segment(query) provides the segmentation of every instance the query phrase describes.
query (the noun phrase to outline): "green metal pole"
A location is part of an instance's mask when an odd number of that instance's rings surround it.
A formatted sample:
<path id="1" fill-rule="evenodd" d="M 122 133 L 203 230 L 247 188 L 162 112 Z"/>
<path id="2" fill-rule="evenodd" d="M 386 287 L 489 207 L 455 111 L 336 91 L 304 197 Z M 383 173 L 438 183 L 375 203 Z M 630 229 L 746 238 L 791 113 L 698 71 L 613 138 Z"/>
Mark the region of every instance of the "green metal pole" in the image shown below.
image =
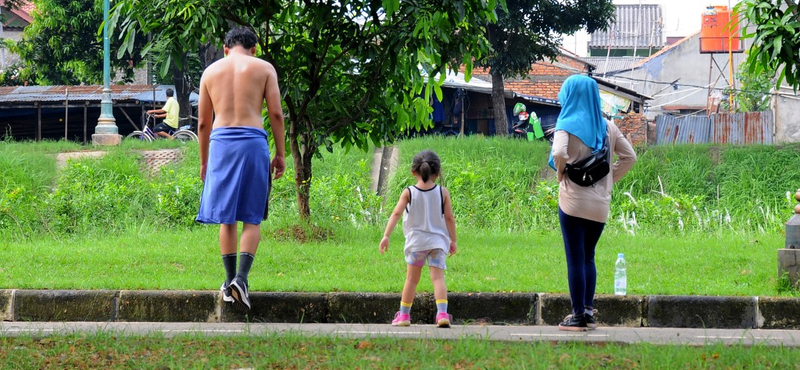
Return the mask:
<path id="1" fill-rule="evenodd" d="M 113 114 L 113 103 L 111 98 L 110 79 L 110 44 L 108 34 L 109 0 L 103 0 L 103 15 L 104 19 L 103 32 L 103 44 L 104 48 L 103 57 L 103 71 L 104 87 L 102 92 L 101 105 L 101 113 L 93 137 L 93 143 L 101 145 L 118 145 L 120 142 L 120 138 Z"/>

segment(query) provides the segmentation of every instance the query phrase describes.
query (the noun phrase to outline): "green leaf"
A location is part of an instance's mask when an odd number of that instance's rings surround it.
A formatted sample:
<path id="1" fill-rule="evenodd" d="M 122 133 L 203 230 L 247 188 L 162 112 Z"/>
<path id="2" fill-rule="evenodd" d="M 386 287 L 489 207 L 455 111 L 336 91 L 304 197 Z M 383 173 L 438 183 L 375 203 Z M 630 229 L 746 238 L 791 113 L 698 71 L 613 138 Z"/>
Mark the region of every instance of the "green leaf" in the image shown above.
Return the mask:
<path id="1" fill-rule="evenodd" d="M 398 0 L 382 0 L 382 4 L 384 9 L 386 12 L 387 16 L 391 16 L 392 15 L 399 10 L 400 5 L 400 1 Z"/>

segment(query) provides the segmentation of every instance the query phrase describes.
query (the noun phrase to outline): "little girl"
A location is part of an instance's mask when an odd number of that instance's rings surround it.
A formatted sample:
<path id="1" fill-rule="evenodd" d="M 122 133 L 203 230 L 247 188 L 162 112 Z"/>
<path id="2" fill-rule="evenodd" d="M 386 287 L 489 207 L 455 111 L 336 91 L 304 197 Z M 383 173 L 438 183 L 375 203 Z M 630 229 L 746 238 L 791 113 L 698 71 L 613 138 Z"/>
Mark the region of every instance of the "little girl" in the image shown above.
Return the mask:
<path id="1" fill-rule="evenodd" d="M 436 323 L 438 327 L 450 327 L 451 317 L 447 312 L 447 290 L 444 279 L 446 253 L 455 254 L 457 249 L 455 224 L 449 192 L 444 188 L 435 184 L 436 179 L 440 176 L 441 163 L 436 153 L 427 150 L 419 153 L 413 158 L 411 172 L 417 181 L 416 185 L 406 188 L 402 193 L 399 200 L 388 221 L 380 246 L 380 253 L 385 253 L 388 249 L 390 236 L 402 215 L 403 219 L 403 230 L 406 241 L 404 251 L 407 268 L 407 274 L 401 299 L 400 309 L 392 322 L 392 326 L 410 326 L 410 311 L 424 264 L 428 263 L 433 284 L 437 308 Z"/>

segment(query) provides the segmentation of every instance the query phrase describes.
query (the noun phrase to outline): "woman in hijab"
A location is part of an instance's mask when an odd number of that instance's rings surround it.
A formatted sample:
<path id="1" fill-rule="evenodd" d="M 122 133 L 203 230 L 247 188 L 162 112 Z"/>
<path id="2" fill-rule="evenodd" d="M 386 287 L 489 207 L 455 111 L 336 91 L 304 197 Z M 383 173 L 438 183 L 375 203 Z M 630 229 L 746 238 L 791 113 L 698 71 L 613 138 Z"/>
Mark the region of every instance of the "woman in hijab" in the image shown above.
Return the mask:
<path id="1" fill-rule="evenodd" d="M 559 187 L 559 218 L 565 247 L 572 311 L 559 326 L 559 330 L 584 331 L 597 327 L 594 315 L 593 302 L 596 286 L 595 248 L 604 228 L 609 212 L 613 184 L 626 174 L 637 160 L 636 155 L 632 147 L 614 123 L 606 121 L 602 116 L 600 95 L 596 81 L 588 76 L 574 75 L 566 79 L 558 95 L 562 108 L 556 124 L 550 164 L 557 172 Z M 605 138 L 608 138 L 610 173 L 591 186 L 579 186 L 566 176 L 566 165 L 580 160 L 601 149 Z M 614 153 L 618 158 L 617 162 L 613 162 Z"/>

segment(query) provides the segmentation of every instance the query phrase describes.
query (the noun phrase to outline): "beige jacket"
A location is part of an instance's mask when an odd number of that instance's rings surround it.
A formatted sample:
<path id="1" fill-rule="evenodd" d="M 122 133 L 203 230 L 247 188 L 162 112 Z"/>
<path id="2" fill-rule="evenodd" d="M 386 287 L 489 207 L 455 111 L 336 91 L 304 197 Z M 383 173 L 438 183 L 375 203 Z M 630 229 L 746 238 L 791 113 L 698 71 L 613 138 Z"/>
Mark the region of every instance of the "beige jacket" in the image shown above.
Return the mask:
<path id="1" fill-rule="evenodd" d="M 568 215 L 603 223 L 607 221 L 610 208 L 612 186 L 628 172 L 637 160 L 637 156 L 631 145 L 625 138 L 615 124 L 608 122 L 607 128 L 610 153 L 609 163 L 613 163 L 609 175 L 605 177 L 592 186 L 584 187 L 573 183 L 564 172 L 567 163 L 571 163 L 584 158 L 591 154 L 591 149 L 578 138 L 561 129 L 555 132 L 552 150 L 559 184 L 559 208 Z M 614 153 L 617 157 L 617 161 L 613 162 Z"/>

